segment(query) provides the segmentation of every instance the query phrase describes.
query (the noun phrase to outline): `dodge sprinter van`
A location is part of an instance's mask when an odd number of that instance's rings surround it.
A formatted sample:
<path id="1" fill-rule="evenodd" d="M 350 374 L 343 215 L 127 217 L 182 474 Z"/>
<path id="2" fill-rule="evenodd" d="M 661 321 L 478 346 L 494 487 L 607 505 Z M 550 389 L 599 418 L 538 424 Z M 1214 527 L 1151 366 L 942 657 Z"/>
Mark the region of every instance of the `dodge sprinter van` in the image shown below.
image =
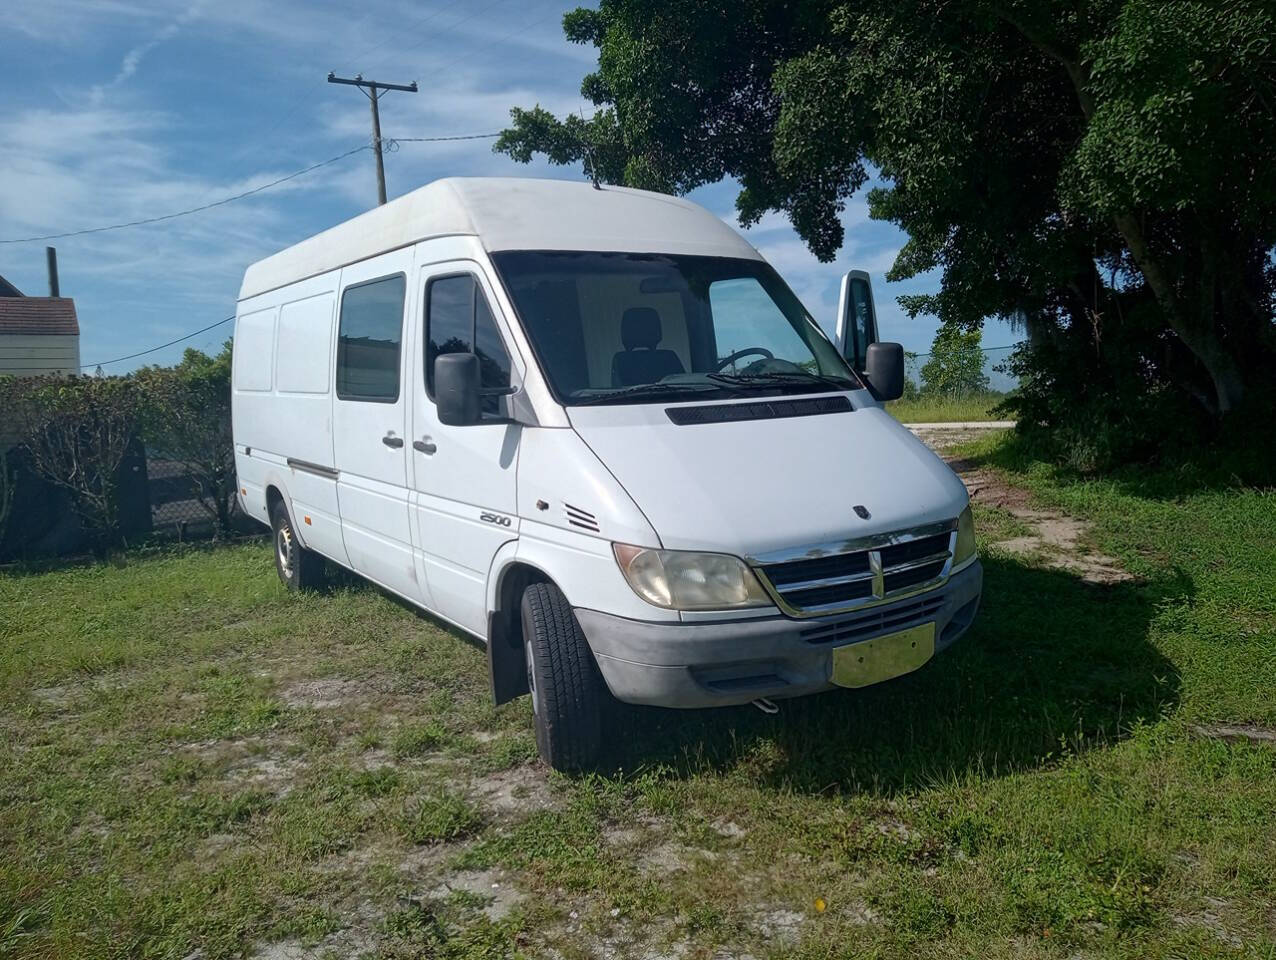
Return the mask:
<path id="1" fill-rule="evenodd" d="M 976 614 L 982 583 L 967 492 L 947 466 L 880 407 L 903 390 L 903 357 L 899 344 L 879 343 L 867 274 L 850 273 L 843 282 L 836 336 L 830 340 L 760 253 L 721 220 L 686 200 L 642 191 L 536 179 L 446 179 L 428 185 L 248 267 L 240 293 L 234 338 L 233 415 L 239 492 L 245 513 L 271 526 L 278 574 L 292 590 L 316 584 L 326 558 L 484 641 L 497 703 L 530 693 L 539 750 L 558 769 L 587 767 L 599 754 L 607 698 L 670 707 L 703 707 L 758 702 L 875 683 L 915 670 L 959 638 Z"/>

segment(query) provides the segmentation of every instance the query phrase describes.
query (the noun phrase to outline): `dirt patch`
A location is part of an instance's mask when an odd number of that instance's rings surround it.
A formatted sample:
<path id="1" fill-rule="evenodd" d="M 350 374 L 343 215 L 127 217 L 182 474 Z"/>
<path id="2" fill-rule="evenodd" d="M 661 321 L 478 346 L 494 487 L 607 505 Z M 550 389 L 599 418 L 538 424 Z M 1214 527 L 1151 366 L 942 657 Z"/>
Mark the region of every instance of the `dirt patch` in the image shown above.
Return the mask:
<path id="1" fill-rule="evenodd" d="M 925 427 L 921 428 L 910 428 L 914 434 L 933 450 L 942 455 L 945 451 L 969 442 L 988 433 L 985 429 L 953 427 Z"/>
<path id="2" fill-rule="evenodd" d="M 719 820 L 713 822 L 711 826 L 719 835 L 731 839 L 740 839 L 747 835 L 747 831 L 733 821 L 729 820 Z"/>
<path id="3" fill-rule="evenodd" d="M 893 838 L 903 842 L 909 841 L 914 835 L 907 825 L 896 819 L 888 819 L 877 822 L 875 826 L 877 831 L 880 835 Z"/>
<path id="4" fill-rule="evenodd" d="M 271 793 L 280 798 L 287 796 L 292 791 L 295 780 L 304 769 L 301 759 L 271 756 L 258 756 L 234 765 L 227 769 L 224 779 L 240 787 L 251 787 Z"/>
<path id="5" fill-rule="evenodd" d="M 498 921 L 506 917 L 524 898 L 501 869 L 489 869 L 479 871 L 461 871 L 445 877 L 441 883 L 430 891 L 430 896 L 441 899 L 458 892 L 466 893 L 487 900 L 481 911 L 492 921 Z"/>
<path id="6" fill-rule="evenodd" d="M 1276 747 L 1276 729 L 1256 725 L 1240 724 L 1234 725 L 1215 724 L 1211 725 L 1193 725 L 1193 732 L 1202 738 L 1222 740 L 1231 743 L 1247 742 Z"/>
<path id="7" fill-rule="evenodd" d="M 1190 928 L 1200 928 L 1207 931 L 1222 943 L 1234 948 L 1241 948 L 1245 942 L 1225 926 L 1223 918 L 1230 906 L 1226 900 L 1206 896 L 1204 909 L 1188 914 L 1176 914 L 1173 919 L 1176 926 Z"/>
<path id="8" fill-rule="evenodd" d="M 795 944 L 800 937 L 800 927 L 805 918 L 803 913 L 787 909 L 772 909 L 760 912 L 755 920 L 758 931 L 765 939 L 787 945 Z"/>
<path id="9" fill-rule="evenodd" d="M 253 960 L 330 960 L 334 957 L 359 957 L 372 955 L 377 947 L 377 939 L 370 929 L 376 921 L 371 917 L 362 917 L 354 926 L 332 933 L 313 945 L 307 945 L 296 939 L 257 945 L 248 956 Z"/>
<path id="10" fill-rule="evenodd" d="M 56 707 L 65 707 L 72 701 L 76 694 L 75 690 L 69 686 L 60 685 L 33 689 L 29 692 L 33 699 L 45 704 Z"/>
<path id="11" fill-rule="evenodd" d="M 969 462 L 951 461 L 951 465 L 963 479 L 973 502 L 1004 510 L 1029 527 L 1031 532 L 1025 535 L 994 542 L 992 547 L 1018 555 L 1037 557 L 1047 565 L 1073 573 L 1086 582 L 1098 584 L 1110 584 L 1135 579 L 1112 557 L 1091 551 L 1086 544 L 1089 533 L 1089 524 L 1064 514 L 1031 506 L 1027 491 L 1010 485 L 992 471 L 975 468 Z"/>
<path id="12" fill-rule="evenodd" d="M 367 692 L 363 684 L 358 681 L 338 678 L 324 678 L 291 684 L 279 695 L 286 705 L 296 708 L 326 709 L 340 707 L 352 702 L 366 699 Z"/>
<path id="13" fill-rule="evenodd" d="M 514 814 L 523 815 L 543 810 L 560 808 L 561 803 L 549 784 L 545 770 L 537 765 L 529 764 L 489 774 L 475 776 L 471 784 L 471 791 L 476 802 L 501 814 Z"/>
<path id="14" fill-rule="evenodd" d="M 356 756 L 354 762 L 361 769 L 369 771 L 397 765 L 394 757 L 389 751 L 379 748 L 373 748 L 364 751 Z"/>

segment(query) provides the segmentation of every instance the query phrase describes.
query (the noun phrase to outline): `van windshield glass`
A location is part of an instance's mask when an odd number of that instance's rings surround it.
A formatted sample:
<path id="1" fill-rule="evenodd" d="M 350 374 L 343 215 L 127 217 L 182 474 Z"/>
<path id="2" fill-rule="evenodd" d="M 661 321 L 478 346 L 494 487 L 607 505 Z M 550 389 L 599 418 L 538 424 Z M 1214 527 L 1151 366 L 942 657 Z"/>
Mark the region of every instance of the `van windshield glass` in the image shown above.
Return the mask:
<path id="1" fill-rule="evenodd" d="M 565 404 L 629 404 L 858 389 L 861 385 L 839 353 L 772 268 L 763 261 L 716 257 L 594 252 L 516 251 L 492 255 L 556 397 Z"/>

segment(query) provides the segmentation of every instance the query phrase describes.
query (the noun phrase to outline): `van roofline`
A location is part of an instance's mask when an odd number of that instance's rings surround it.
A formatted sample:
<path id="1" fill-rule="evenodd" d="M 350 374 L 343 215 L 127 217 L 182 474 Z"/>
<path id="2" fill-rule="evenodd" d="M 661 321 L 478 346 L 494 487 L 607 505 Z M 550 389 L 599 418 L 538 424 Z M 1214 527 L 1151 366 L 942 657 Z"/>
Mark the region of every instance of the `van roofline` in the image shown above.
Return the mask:
<path id="1" fill-rule="evenodd" d="M 449 178 L 435 181 L 250 265 L 245 273 L 238 298 L 239 302 L 418 242 L 450 236 L 475 236 L 488 252 L 518 249 L 604 251 L 701 255 L 761 259 L 761 255 L 733 228 L 700 206 L 682 198 L 622 187 L 595 188 L 584 182 L 529 178 Z"/>

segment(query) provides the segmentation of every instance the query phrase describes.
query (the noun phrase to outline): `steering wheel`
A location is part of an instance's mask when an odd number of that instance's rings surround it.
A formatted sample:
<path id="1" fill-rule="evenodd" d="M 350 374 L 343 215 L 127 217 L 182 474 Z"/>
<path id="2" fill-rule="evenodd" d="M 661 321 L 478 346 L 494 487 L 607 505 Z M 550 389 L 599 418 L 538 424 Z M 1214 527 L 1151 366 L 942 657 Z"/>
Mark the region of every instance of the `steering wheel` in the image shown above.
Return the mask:
<path id="1" fill-rule="evenodd" d="M 737 360 L 746 356 L 759 355 L 766 359 L 774 359 L 774 354 L 770 351 L 764 348 L 758 347 L 752 347 L 736 351 L 719 361 L 715 370 L 720 371 Z"/>

